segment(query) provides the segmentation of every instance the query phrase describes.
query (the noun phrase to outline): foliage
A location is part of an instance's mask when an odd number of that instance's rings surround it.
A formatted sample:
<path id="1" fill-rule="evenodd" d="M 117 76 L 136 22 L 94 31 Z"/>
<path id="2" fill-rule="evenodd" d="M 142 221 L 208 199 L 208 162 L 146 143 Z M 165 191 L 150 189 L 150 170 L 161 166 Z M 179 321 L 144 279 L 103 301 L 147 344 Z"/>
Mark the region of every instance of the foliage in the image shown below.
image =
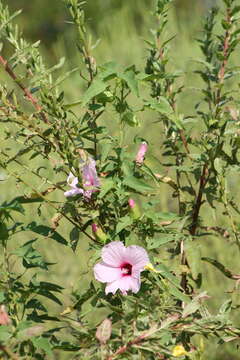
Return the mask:
<path id="1" fill-rule="evenodd" d="M 94 46 L 85 19 L 84 3 L 76 0 L 65 0 L 77 35 L 77 43 L 81 64 L 75 71 L 79 72 L 81 84 L 85 87 L 84 93 L 72 102 L 65 98 L 63 82 L 72 73 L 63 73 L 57 77 L 54 72 L 63 66 L 63 58 L 54 66 L 48 69 L 39 51 L 39 42 L 31 44 L 24 39 L 14 21 L 19 12 L 10 14 L 6 6 L 0 2 L 0 28 L 4 54 L 0 56 L 1 66 L 12 81 L 11 85 L 1 85 L 1 121 L 4 127 L 2 139 L 1 160 L 5 183 L 15 178 L 16 197 L 0 205 L 0 227 L 2 252 L 0 304 L 6 304 L 11 323 L 2 323 L 0 329 L 1 352 L 8 359 L 46 359 L 65 352 L 71 359 L 169 359 L 180 356 L 186 359 L 201 359 L 203 350 L 196 339 L 215 337 L 219 344 L 239 340 L 240 326 L 233 320 L 233 311 L 239 307 L 230 294 L 216 314 L 211 314 L 205 302 L 208 298 L 204 286 L 203 269 L 210 264 L 235 283 L 233 293 L 237 291 L 239 275 L 218 260 L 200 254 L 201 242 L 213 233 L 222 241 L 226 240 L 239 251 L 240 247 L 238 219 L 240 210 L 228 186 L 227 175 L 238 170 L 239 128 L 239 98 L 234 81 L 238 70 L 231 62 L 231 57 L 239 43 L 239 20 L 240 8 L 235 0 L 224 0 L 224 13 L 219 16 L 216 8 L 212 9 L 206 19 L 202 35 L 198 40 L 204 58 L 196 59 L 195 72 L 200 75 L 204 85 L 198 91 L 194 114 L 181 114 L 178 109 L 185 90 L 180 81 L 181 73 L 169 65 L 169 50 L 172 38 L 168 36 L 168 16 L 171 0 L 157 0 L 154 14 L 156 26 L 151 32 L 152 38 L 146 41 L 148 52 L 145 69 L 138 69 L 135 64 L 124 67 L 113 61 L 98 65 L 93 55 Z M 90 272 L 100 256 L 103 244 L 118 240 L 127 246 L 136 244 L 146 248 L 152 261 L 141 275 L 141 290 L 136 294 L 104 294 L 104 286 L 91 277 L 84 292 L 80 285 L 74 290 L 67 282 L 65 289 L 53 282 L 42 280 L 45 270 L 49 275 L 54 265 L 41 254 L 41 243 L 46 240 L 63 249 L 67 247 L 76 252 L 80 242 L 86 244 L 90 258 Z M 140 145 L 147 140 L 140 135 L 141 119 L 146 112 L 154 116 L 156 129 L 163 139 L 163 154 L 157 171 L 146 161 L 136 161 L 136 154 Z M 86 187 L 82 163 L 86 164 L 89 159 L 95 159 L 101 187 L 91 190 L 90 198 L 80 195 L 65 198 L 67 176 L 71 172 L 82 188 Z M 177 210 L 162 211 L 159 205 L 159 193 L 167 187 Z M 202 214 L 208 209 L 226 214 L 226 223 L 210 226 Z M 62 305 L 65 291 L 72 302 L 58 314 L 55 307 Z M 103 120 L 108 113 L 112 113 L 114 126 L 119 127 L 116 133 Z M 97 327 L 89 322 L 88 314 L 94 310 L 99 315 Z M 44 207 L 54 212 L 50 226 L 43 215 Z M 172 264 L 171 268 L 162 261 L 161 252 L 165 249 Z M 31 205 L 32 221 L 27 223 L 24 214 Z M 71 229 L 68 235 L 62 231 L 61 223 L 69 223 Z M 137 201 L 133 208 L 128 205 L 131 198 Z M 136 136 L 126 137 L 132 128 Z M 92 233 L 92 225 L 97 225 L 98 231 Z"/>

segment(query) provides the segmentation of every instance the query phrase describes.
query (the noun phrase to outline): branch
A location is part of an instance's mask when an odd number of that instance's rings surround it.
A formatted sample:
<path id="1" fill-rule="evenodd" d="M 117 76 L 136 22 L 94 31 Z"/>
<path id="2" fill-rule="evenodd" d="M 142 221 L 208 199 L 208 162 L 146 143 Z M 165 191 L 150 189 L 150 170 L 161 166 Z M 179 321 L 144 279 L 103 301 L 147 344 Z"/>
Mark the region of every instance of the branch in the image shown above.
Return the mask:
<path id="1" fill-rule="evenodd" d="M 0 57 L 0 62 L 8 74 L 13 80 L 20 88 L 24 93 L 26 97 L 32 104 L 37 111 L 40 112 L 40 115 L 42 119 L 45 123 L 49 123 L 49 122 L 46 116 L 42 110 L 42 108 L 39 104 L 36 98 L 32 96 L 32 95 L 28 89 L 20 82 L 10 66 L 9 65 L 7 61 L 1 55 Z"/>
<path id="2" fill-rule="evenodd" d="M 18 356 L 14 353 L 7 347 L 3 345 L 0 345 L 0 350 L 6 354 L 6 356 L 7 354 L 9 358 L 13 360 L 19 360 Z"/>
<path id="3" fill-rule="evenodd" d="M 106 360 L 112 360 L 119 355 L 122 354 L 127 351 L 129 347 L 130 347 L 146 340 L 146 338 L 152 334 L 152 331 L 150 332 L 143 333 L 143 334 L 128 342 L 127 344 L 120 347 L 118 349 L 116 352 L 106 358 Z"/>
<path id="4" fill-rule="evenodd" d="M 202 198 L 204 189 L 207 182 L 208 176 L 209 173 L 207 168 L 207 164 L 204 164 L 201 177 L 200 178 L 199 190 L 193 211 L 192 219 L 192 223 L 190 227 L 190 233 L 193 237 L 194 236 L 196 232 L 198 219 L 200 208 L 202 204 Z"/>

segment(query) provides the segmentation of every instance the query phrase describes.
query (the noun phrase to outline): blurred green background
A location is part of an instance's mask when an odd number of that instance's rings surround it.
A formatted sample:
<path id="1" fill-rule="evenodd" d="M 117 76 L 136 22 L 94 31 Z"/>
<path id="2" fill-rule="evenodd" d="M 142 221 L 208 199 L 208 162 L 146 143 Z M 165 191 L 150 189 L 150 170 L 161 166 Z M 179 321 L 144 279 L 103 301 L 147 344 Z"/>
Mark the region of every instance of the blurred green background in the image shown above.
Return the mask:
<path id="1" fill-rule="evenodd" d="M 93 37 L 93 41 L 102 40 L 93 52 L 98 64 L 112 60 L 124 65 L 136 64 L 140 68 L 144 68 L 147 55 L 145 39 L 150 39 L 149 29 L 154 27 L 151 11 L 155 1 L 145 0 L 88 0 L 86 6 L 86 16 L 89 29 Z M 66 59 L 65 69 L 69 70 L 80 63 L 79 55 L 76 49 L 75 34 L 72 26 L 68 23 L 69 15 L 62 0 L 10 0 L 6 2 L 12 11 L 19 9 L 24 10 L 18 18 L 18 23 L 26 38 L 32 41 L 41 40 L 41 49 L 49 65 L 55 64 L 63 55 Z M 193 74 L 193 59 L 201 56 L 196 39 L 201 35 L 201 27 L 204 15 L 210 6 L 218 3 L 218 0 L 175 0 L 171 9 L 169 25 L 169 33 L 178 35 L 173 39 L 170 61 L 170 66 L 183 71 L 183 82 L 186 88 L 179 107 L 186 114 L 192 114 L 195 101 L 198 95 L 193 92 L 191 86 L 199 85 L 200 81 L 196 74 Z M 59 254 L 59 248 L 52 243 L 47 245 L 46 255 L 48 260 L 53 262 L 60 261 L 50 271 L 49 277 L 61 285 L 75 288 L 84 287 L 85 269 L 89 267 L 88 260 L 81 255 L 86 252 L 87 244 L 80 244 L 75 255 L 66 247 Z M 236 258 L 234 246 L 230 247 L 226 240 L 213 237 L 204 240 L 201 244 L 202 255 L 216 258 L 224 263 L 236 273 L 239 262 Z M 214 297 L 210 303 L 212 311 L 216 313 L 219 306 L 223 301 L 223 295 L 234 287 L 231 280 L 225 280 L 220 273 L 207 266 L 204 270 L 204 279 L 203 287 L 208 289 L 209 295 Z M 218 347 L 214 340 L 210 339 L 206 341 L 205 360 L 238 360 L 240 357 L 234 345 L 229 344 Z M 81 82 L 79 76 L 76 72 L 63 86 L 67 96 L 73 101 L 77 100 L 81 93 Z M 161 134 L 154 134 L 155 128 L 145 124 L 149 128 L 146 136 L 156 148 L 156 154 L 160 154 L 160 140 Z M 172 199 L 165 190 L 160 196 L 163 210 L 169 209 L 172 205 Z M 69 226 L 63 221 L 59 230 L 66 238 L 69 234 Z M 55 214 L 50 210 L 43 210 L 43 220 L 47 222 Z M 69 294 L 66 294 L 65 302 L 66 306 L 70 304 Z M 32 217 L 31 208 L 27 216 Z M 63 309 L 56 309 L 57 313 Z M 93 320 L 99 318 L 95 315 Z M 164 258 L 167 262 L 167 254 Z M 212 213 L 210 218 L 214 219 Z M 65 261 L 61 262 L 64 256 Z M 9 198 L 10 194 L 5 195 Z"/>

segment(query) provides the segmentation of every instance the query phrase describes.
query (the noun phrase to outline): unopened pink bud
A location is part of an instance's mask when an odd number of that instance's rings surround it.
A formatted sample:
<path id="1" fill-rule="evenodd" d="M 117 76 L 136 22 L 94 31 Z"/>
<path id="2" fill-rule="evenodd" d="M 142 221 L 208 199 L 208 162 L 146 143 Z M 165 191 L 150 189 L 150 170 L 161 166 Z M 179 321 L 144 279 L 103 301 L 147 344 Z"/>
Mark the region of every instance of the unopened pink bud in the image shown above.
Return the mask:
<path id="1" fill-rule="evenodd" d="M 0 325 L 7 325 L 11 324 L 11 319 L 9 317 L 4 305 L 1 305 L 0 308 Z"/>
<path id="2" fill-rule="evenodd" d="M 140 218 L 141 214 L 138 206 L 132 198 L 131 197 L 128 201 L 129 207 L 129 212 L 131 217 L 135 220 L 138 220 L 136 219 Z"/>
<path id="3" fill-rule="evenodd" d="M 94 223 L 92 225 L 92 231 L 95 238 L 103 243 L 105 243 L 107 239 L 107 236 L 101 228 L 101 227 Z"/>
<path id="4" fill-rule="evenodd" d="M 92 232 L 95 233 L 97 232 L 98 228 L 97 224 L 93 223 L 92 226 Z"/>
<path id="5" fill-rule="evenodd" d="M 140 145 L 138 152 L 136 156 L 135 160 L 138 165 L 142 165 L 144 161 L 145 154 L 148 148 L 148 146 L 146 142 L 142 142 Z"/>
<path id="6" fill-rule="evenodd" d="M 129 206 L 131 209 L 135 207 L 135 201 L 134 200 L 130 198 L 128 201 Z"/>

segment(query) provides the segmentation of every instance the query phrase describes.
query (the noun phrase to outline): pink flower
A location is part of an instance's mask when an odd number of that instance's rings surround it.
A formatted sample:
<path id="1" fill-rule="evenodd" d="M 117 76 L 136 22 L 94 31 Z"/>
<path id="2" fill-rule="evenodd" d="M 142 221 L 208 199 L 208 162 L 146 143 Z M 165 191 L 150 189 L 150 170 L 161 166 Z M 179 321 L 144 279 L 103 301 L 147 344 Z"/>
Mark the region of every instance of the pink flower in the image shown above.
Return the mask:
<path id="1" fill-rule="evenodd" d="M 148 146 L 146 142 L 142 142 L 140 145 L 138 152 L 136 156 L 135 160 L 138 165 L 142 165 L 144 161 L 145 154 L 148 148 Z"/>
<path id="2" fill-rule="evenodd" d="M 140 274 L 144 269 L 145 266 L 150 262 L 146 250 L 139 246 L 133 245 L 125 247 L 123 243 L 119 241 L 115 241 L 104 246 L 102 250 L 102 262 L 95 265 L 94 268 L 94 275 L 97 280 L 103 283 L 107 283 L 105 290 L 105 294 L 111 293 L 115 294 L 118 288 L 125 296 L 130 289 L 134 293 L 138 292 L 140 288 Z"/>
<path id="3" fill-rule="evenodd" d="M 9 317 L 4 305 L 1 305 L 0 308 L 0 325 L 10 325 L 11 323 L 11 319 Z"/>
<path id="4" fill-rule="evenodd" d="M 71 190 L 64 192 L 64 194 L 67 198 L 68 197 L 74 196 L 78 194 L 83 194 L 84 192 L 84 190 L 78 187 L 77 186 L 78 182 L 78 178 L 73 175 L 71 171 L 67 179 L 68 186 L 69 185 L 71 188 Z"/>
<path id="5" fill-rule="evenodd" d="M 83 188 L 80 188 L 76 185 L 78 185 L 78 178 L 74 176 L 70 171 L 70 173 L 67 179 L 67 183 L 71 188 L 71 190 L 64 192 L 65 197 L 69 197 L 74 196 L 78 194 L 82 194 L 85 198 L 90 199 L 93 192 L 98 191 L 98 187 L 100 187 L 100 183 L 98 177 L 96 169 L 96 165 L 95 160 L 90 157 L 85 161 L 83 161 L 83 166 L 80 161 L 81 168 L 83 184 Z"/>
<path id="6" fill-rule="evenodd" d="M 84 192 L 84 196 L 88 198 L 91 198 L 92 193 L 99 190 L 96 188 L 100 187 L 100 183 L 98 177 L 96 169 L 96 163 L 94 159 L 90 157 L 85 162 L 82 168 L 82 173 Z"/>

